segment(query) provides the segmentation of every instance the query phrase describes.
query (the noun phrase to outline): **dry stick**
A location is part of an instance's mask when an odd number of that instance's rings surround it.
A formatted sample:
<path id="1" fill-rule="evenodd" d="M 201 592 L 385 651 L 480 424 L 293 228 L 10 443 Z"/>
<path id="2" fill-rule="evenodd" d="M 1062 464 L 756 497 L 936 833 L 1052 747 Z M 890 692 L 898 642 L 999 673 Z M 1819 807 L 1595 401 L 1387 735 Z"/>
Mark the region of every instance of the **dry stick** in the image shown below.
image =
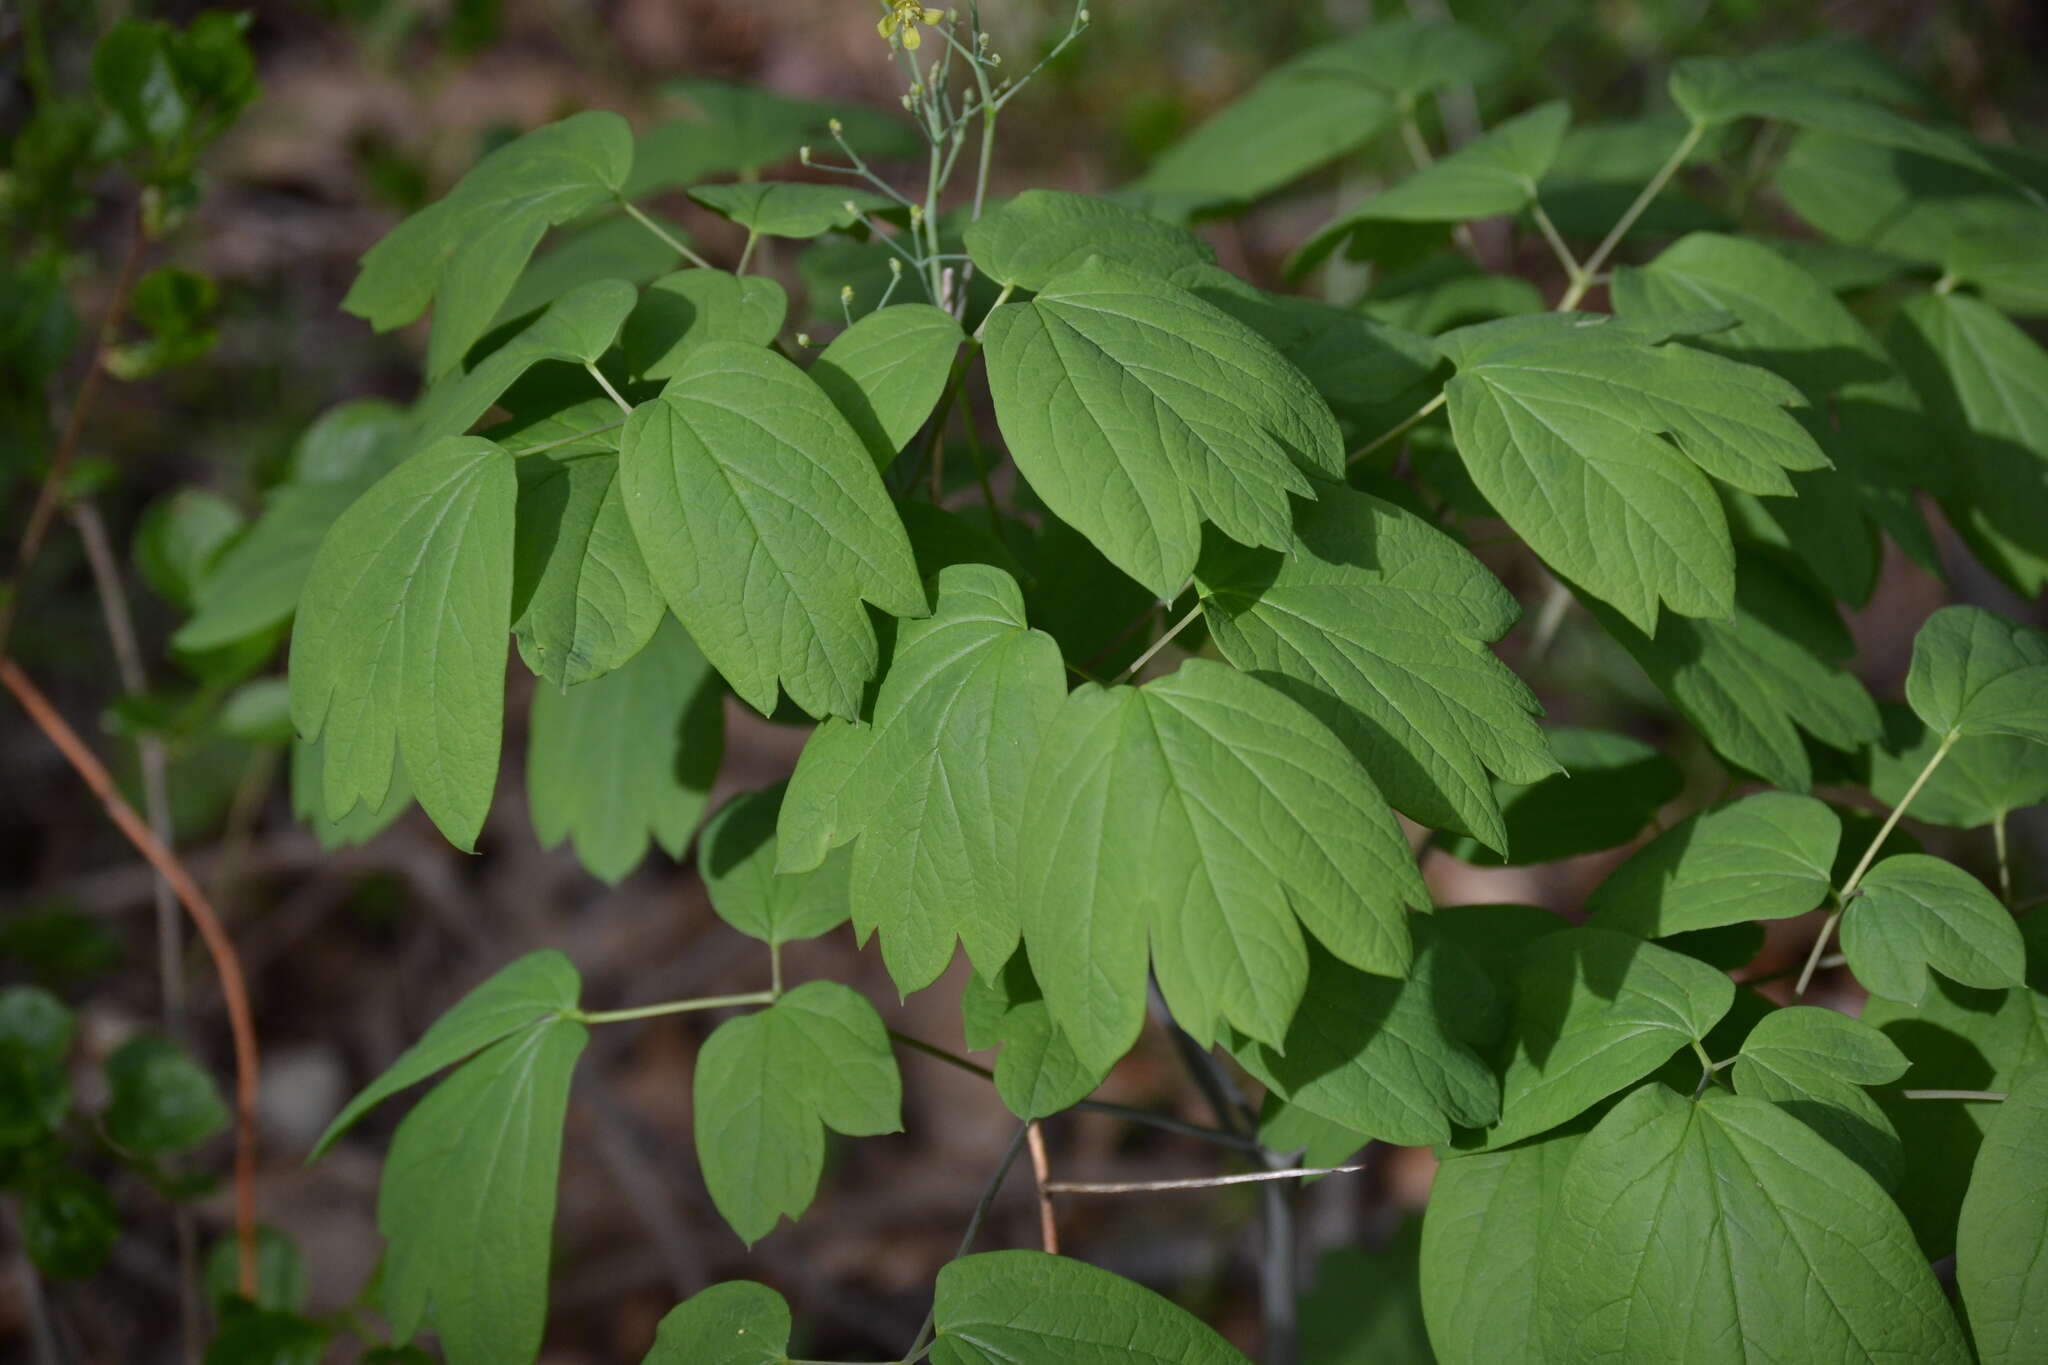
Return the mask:
<path id="1" fill-rule="evenodd" d="M 1049 1163 L 1040 1123 L 1032 1120 L 1027 1129 L 1027 1142 L 1037 1185 L 1042 1249 L 1049 1254 L 1058 1254 L 1059 1247 L 1055 1213 L 1047 1189 L 1049 1182 Z"/>
<path id="2" fill-rule="evenodd" d="M 1219 1176 L 1135 1182 L 1050 1182 L 1043 1187 L 1048 1194 L 1119 1194 L 1191 1190 L 1363 1172 L 1368 1167 L 1363 1164 L 1321 1168 L 1288 1168 Z"/>
<path id="3" fill-rule="evenodd" d="M 228 1012 L 236 1063 L 236 1152 L 234 1176 L 238 1254 L 238 1291 L 252 1300 L 257 1294 L 255 1205 L 256 1141 L 255 1123 L 258 1086 L 258 1060 L 256 1036 L 241 967 L 234 948 L 208 900 L 172 852 L 164 847 L 120 794 L 107 770 L 12 659 L 0 657 L 0 680 L 100 800 L 104 810 L 126 838 L 170 885 L 193 919 L 214 963 Z"/>

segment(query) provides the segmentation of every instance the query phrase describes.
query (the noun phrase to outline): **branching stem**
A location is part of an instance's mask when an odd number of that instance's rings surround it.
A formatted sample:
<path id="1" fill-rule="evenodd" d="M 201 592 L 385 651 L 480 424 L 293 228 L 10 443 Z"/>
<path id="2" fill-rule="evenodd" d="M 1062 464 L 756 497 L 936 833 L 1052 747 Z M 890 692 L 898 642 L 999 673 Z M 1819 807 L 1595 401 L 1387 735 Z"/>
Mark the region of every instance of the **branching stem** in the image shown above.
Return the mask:
<path id="1" fill-rule="evenodd" d="M 630 201 L 621 198 L 619 202 L 626 212 L 650 232 L 698 268 L 711 268 L 709 261 L 697 253 Z"/>
<path id="2" fill-rule="evenodd" d="M 1448 395 L 1446 390 L 1440 392 L 1402 422 L 1352 453 L 1347 460 L 1347 465 L 1355 464 L 1369 455 L 1403 436 L 1447 403 Z"/>
<path id="3" fill-rule="evenodd" d="M 567 1011 L 564 1016 L 588 1024 L 626 1022 L 659 1016 L 721 1008 L 773 1004 L 777 994 L 771 990 L 712 997 L 701 997 L 607 1011 Z"/>
<path id="4" fill-rule="evenodd" d="M 1683 166 L 1706 132 L 1706 124 L 1694 122 L 1670 157 L 1653 177 L 1583 264 L 1580 277 L 1571 285 L 1558 305 L 1558 311 L 1567 311 L 1577 306 L 1591 286 L 1592 279 L 1601 269 L 1635 223 Z"/>

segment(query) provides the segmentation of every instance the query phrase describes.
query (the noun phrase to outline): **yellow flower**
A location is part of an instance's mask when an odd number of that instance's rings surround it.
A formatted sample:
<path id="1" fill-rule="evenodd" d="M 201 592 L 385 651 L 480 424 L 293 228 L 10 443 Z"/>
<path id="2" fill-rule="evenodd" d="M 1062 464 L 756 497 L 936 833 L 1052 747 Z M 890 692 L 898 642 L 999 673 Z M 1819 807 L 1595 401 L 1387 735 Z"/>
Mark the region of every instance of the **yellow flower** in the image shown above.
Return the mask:
<path id="1" fill-rule="evenodd" d="M 923 7 L 917 0 L 887 0 L 891 11 L 878 22 L 878 33 L 885 38 L 898 34 L 904 47 L 914 52 L 921 46 L 922 37 L 916 26 L 920 22 L 927 26 L 935 26 L 945 18 L 941 10 Z"/>

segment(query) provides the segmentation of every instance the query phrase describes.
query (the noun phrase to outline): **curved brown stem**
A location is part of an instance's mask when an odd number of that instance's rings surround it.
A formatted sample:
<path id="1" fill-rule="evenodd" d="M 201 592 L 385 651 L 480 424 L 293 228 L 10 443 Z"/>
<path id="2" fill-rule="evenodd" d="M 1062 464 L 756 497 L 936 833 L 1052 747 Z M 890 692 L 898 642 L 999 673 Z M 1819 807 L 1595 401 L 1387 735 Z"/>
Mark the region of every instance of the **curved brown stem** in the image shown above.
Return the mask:
<path id="1" fill-rule="evenodd" d="M 256 1227 L 255 1223 L 256 1117 L 259 1063 L 255 1031 L 239 957 L 207 898 L 173 853 L 166 849 L 120 793 L 107 770 L 29 678 L 11 659 L 0 658 L 0 679 L 102 803 L 111 821 L 168 883 L 191 916 L 216 968 L 227 1008 L 236 1062 L 236 1151 L 234 1181 L 240 1293 L 253 1299 L 256 1293 Z"/>

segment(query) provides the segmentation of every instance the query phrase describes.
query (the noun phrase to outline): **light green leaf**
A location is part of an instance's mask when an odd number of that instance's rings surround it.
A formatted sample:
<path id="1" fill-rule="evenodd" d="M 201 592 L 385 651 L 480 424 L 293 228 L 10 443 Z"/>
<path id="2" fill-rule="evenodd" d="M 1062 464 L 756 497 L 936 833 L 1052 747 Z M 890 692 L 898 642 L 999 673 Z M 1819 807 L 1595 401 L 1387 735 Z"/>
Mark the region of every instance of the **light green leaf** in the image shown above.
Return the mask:
<path id="1" fill-rule="evenodd" d="M 216 493 L 200 488 L 185 488 L 152 502 L 139 519 L 132 548 L 140 574 L 158 596 L 176 607 L 190 609 L 197 589 L 222 555 L 244 529 L 245 517 L 234 503 Z"/>
<path id="2" fill-rule="evenodd" d="M 808 370 L 858 434 L 879 469 L 886 469 L 931 415 L 946 387 L 954 358 L 964 337 L 958 322 L 948 314 L 928 304 L 908 304 L 876 310 L 833 339 Z"/>
<path id="3" fill-rule="evenodd" d="M 658 1325 L 655 1344 L 640 1365 L 787 1365 L 792 1323 L 787 1303 L 773 1289 L 753 1281 L 730 1281 L 705 1288 L 668 1313 Z"/>
<path id="4" fill-rule="evenodd" d="M 766 1009 L 727 1021 L 712 1034 L 699 1053 L 694 1082 L 694 1121 L 699 1158 L 714 1205 L 749 1246 L 774 1229 L 780 1217 L 799 1218 L 813 1199 L 823 1164 L 823 1127 L 854 1137 L 900 1131 L 901 1083 L 881 1020 L 867 1001 L 841 984 L 820 981 L 797 987 Z"/>
<path id="5" fill-rule="evenodd" d="M 870 725 L 831 717 L 821 722 L 807 739 L 785 792 L 777 827 L 778 854 L 774 867 L 782 873 L 815 869 L 831 851 L 851 840 L 858 816 L 850 801 L 843 811 L 839 799 L 864 761 L 874 733 Z"/>
<path id="6" fill-rule="evenodd" d="M 1302 249 L 1293 269 L 1321 259 L 1368 222 L 1456 223 L 1478 218 L 1517 213 L 1536 200 L 1537 186 L 1557 153 L 1569 121 L 1569 107 L 1555 100 L 1508 120 L 1319 229 Z"/>
<path id="7" fill-rule="evenodd" d="M 723 754 L 723 693 L 708 663 L 677 622 L 664 618 L 644 649 L 609 675 L 562 691 L 544 686 L 534 689 L 526 782 L 535 833 L 544 847 L 572 838 L 580 861 L 593 875 L 614 885 L 641 862 L 651 840 L 673 859 L 681 858 L 704 810 Z"/>
<path id="8" fill-rule="evenodd" d="M 1734 1002 L 1734 987 L 1725 974 L 1693 958 L 1605 929 L 1581 928 L 1545 935 L 1527 949 L 1519 973 L 1503 1083 L 1501 1120 L 1486 1134 L 1489 1147 L 1497 1147 L 1553 1128 L 1654 1071 L 1683 1046 L 1701 1040 Z"/>
<path id="9" fill-rule="evenodd" d="M 691 199 L 756 234 L 805 240 L 860 221 L 863 214 L 883 212 L 895 207 L 894 201 L 872 191 L 837 185 L 756 181 L 742 183 L 700 186 L 689 191 Z"/>
<path id="10" fill-rule="evenodd" d="M 580 977 L 566 956 L 554 950 L 541 950 L 515 960 L 469 992 L 377 1079 L 342 1110 L 312 1149 L 315 1159 L 364 1114 L 388 1097 L 510 1035 L 575 1010 L 581 987 Z"/>
<path id="11" fill-rule="evenodd" d="M 292 743 L 290 782 L 293 815 L 312 829 L 324 852 L 364 844 L 390 826 L 410 808 L 415 799 L 401 762 L 394 765 L 391 783 L 382 803 L 374 806 L 359 801 L 338 817 L 330 818 L 325 811 L 324 744 L 295 737 Z"/>
<path id="12" fill-rule="evenodd" d="M 308 1291 L 306 1266 L 294 1240 L 274 1227 L 259 1224 L 257 1228 L 257 1292 L 253 1302 L 259 1308 L 287 1313 L 303 1312 Z M 217 1315 L 229 1311 L 239 1297 L 239 1242 L 232 1234 L 215 1240 L 203 1260 L 202 1279 L 207 1302 Z"/>
<path id="13" fill-rule="evenodd" d="M 1596 618 L 1724 759 L 1779 786 L 1803 792 L 1813 784 L 1812 766 L 1799 729 L 1836 748 L 1853 751 L 1880 738 L 1883 723 L 1873 700 L 1847 664 L 1854 650 L 1833 604 L 1768 561 L 1748 557 L 1741 562 L 1733 620 L 1715 622 L 1666 614 L 1649 637 L 1600 603 L 1591 604 Z"/>
<path id="14" fill-rule="evenodd" d="M 1214 261 L 1214 252 L 1190 231 L 1105 199 L 1065 191 L 1036 189 L 1026 191 L 965 229 L 963 241 L 976 266 L 987 276 L 1004 286 L 1043 291 L 1059 277 L 1075 273 L 1095 256 L 1138 275 L 1162 278 L 1187 265 Z"/>
<path id="15" fill-rule="evenodd" d="M 1545 1237 L 1559 1216 L 1558 1197 L 1567 1168 L 1584 1134 L 1569 1130 L 1500 1151 L 1450 1155 L 1438 1167 L 1424 1216 L 1421 1267 L 1422 1302 L 1431 1344 L 1441 1365 L 1540 1365 L 1544 1358 L 1536 1339 L 1537 1289 Z"/>
<path id="16" fill-rule="evenodd" d="M 430 347 L 428 375 L 436 379 L 457 367 L 470 347 L 492 324 L 546 228 L 578 217 L 619 193 L 632 164 L 632 135 L 624 119 L 610 112 L 586 112 L 531 132 L 482 159 L 445 198 L 409 218 L 365 255 L 359 275 L 342 306 L 382 332 L 414 320 L 438 297 L 439 306 Z"/>
<path id="17" fill-rule="evenodd" d="M 1142 688 L 1085 685 L 1071 694 L 1046 733 L 1025 801 L 1019 846 L 1033 850 L 1020 869 L 1019 912 L 1033 967 L 1056 1019 L 1087 1066 L 1107 1066 L 1129 1049 L 1143 1020 L 1148 955 L 1177 1021 L 1205 1045 L 1227 1024 L 1259 1041 L 1280 1047 L 1308 979 L 1304 927 L 1339 959 L 1375 975 L 1402 976 L 1411 958 L 1406 910 L 1430 903 L 1394 819 L 1366 773 L 1303 707 L 1237 671 L 1198 658 Z"/>
<path id="18" fill-rule="evenodd" d="M 558 691 L 605 676 L 641 652 L 666 614 L 628 523 L 618 480 L 618 459 L 610 454 L 564 454 L 559 450 L 521 460 L 514 554 L 514 632 L 527 667 Z"/>
<path id="19" fill-rule="evenodd" d="M 1795 1358 L 1961 1364 L 1969 1358 L 1960 1330 L 1901 1216 L 1872 1179 L 1799 1121 L 1761 1100 L 1713 1091 L 1695 1104 L 1654 1083 L 1623 1100 L 1577 1147 L 1558 1198 L 1558 1214 L 1545 1239 L 1539 1298 L 1540 1339 L 1547 1358 L 1580 1362 L 1654 1360 L 1712 1363 Z"/>
<path id="20" fill-rule="evenodd" d="M 292 715 L 301 736 L 322 741 L 324 806 L 330 818 L 340 818 L 359 802 L 378 809 L 391 789 L 395 764 L 401 757 L 421 804 L 453 844 L 470 850 L 481 828 L 496 781 L 503 713 L 505 638 L 510 629 L 516 478 L 512 459 L 497 445 L 474 437 L 441 440 L 384 477 L 343 513 L 322 543 L 307 580 L 291 655 Z"/>
<path id="21" fill-rule="evenodd" d="M 660 188 L 693 184 L 713 175 L 736 174 L 746 176 L 795 157 L 803 144 L 827 140 L 832 119 L 840 119 L 849 142 L 870 158 L 898 159 L 923 155 L 925 144 L 906 122 L 865 106 L 826 103 L 796 98 L 748 84 L 699 79 L 668 82 L 661 87 L 663 97 L 681 106 L 682 117 L 649 130 L 640 139 L 627 196 L 635 199 Z"/>
<path id="22" fill-rule="evenodd" d="M 826 858 L 806 869 L 784 870 L 778 866 L 777 818 L 788 799 L 783 785 L 741 795 L 722 807 L 705 829 L 699 863 L 716 914 L 741 932 L 772 945 L 818 937 L 846 922 L 850 912 L 848 887 L 851 858 L 843 854 Z"/>
<path id="23" fill-rule="evenodd" d="M 322 540 L 335 522 L 368 486 L 366 481 L 289 483 L 269 493 L 263 510 L 251 528 L 216 560 L 199 582 L 192 617 L 172 636 L 175 649 L 195 652 L 222 648 L 284 623 L 294 612 Z"/>
<path id="24" fill-rule="evenodd" d="M 794 703 L 813 715 L 854 716 L 880 656 L 863 598 L 898 616 L 923 616 L 927 607 L 907 538 L 860 440 L 818 386 L 787 360 L 765 350 L 725 341 L 694 347 L 659 398 L 637 407 L 623 432 L 620 461 L 627 513 L 649 568 L 675 615 L 741 698 L 764 714 L 774 711 L 778 681 Z"/>
<path id="25" fill-rule="evenodd" d="M 2007 735 L 2048 743 L 2048 634 L 1977 607 L 1960 605 L 1942 608 L 1929 617 L 1916 636 L 1906 688 L 1908 703 L 1931 731 L 1942 736 Z"/>
<path id="26" fill-rule="evenodd" d="M 933 615 L 901 626 L 891 664 L 873 704 L 872 733 L 863 758 L 842 784 L 858 798 L 839 810 L 832 841 L 855 839 L 851 887 L 853 922 L 862 939 L 880 929 L 883 958 L 898 988 L 907 995 L 932 983 L 952 959 L 957 936 L 981 974 L 995 973 L 1016 948 L 1019 930 L 1010 908 L 1016 871 L 1019 813 L 1041 738 L 1067 695 L 1058 647 L 1048 635 L 1027 628 L 1022 595 L 1008 575 L 988 565 L 949 567 L 936 576 Z"/>
<path id="27" fill-rule="evenodd" d="M 692 350 L 709 341 L 728 341 L 763 347 L 772 342 L 786 320 L 788 301 L 785 291 L 772 279 L 698 268 L 668 274 L 650 284 L 625 322 L 619 338 L 628 371 L 644 379 L 666 379 L 677 373 Z"/>
<path id="28" fill-rule="evenodd" d="M 142 1034 L 122 1045 L 105 1063 L 110 1100 L 100 1119 L 108 1139 L 125 1152 L 151 1157 L 187 1151 L 228 1127 L 230 1116 L 209 1073 L 193 1057 L 165 1038 Z"/>
<path id="29" fill-rule="evenodd" d="M 1019 950 L 999 972 L 987 977 L 971 975 L 961 998 L 966 1045 L 973 1052 L 1002 1047 L 995 1069 L 995 1086 L 1005 1105 L 1020 1118 L 1041 1118 L 1070 1107 L 1091 1093 L 1102 1082 L 1107 1069 L 1084 1065 L 1052 1018 L 1023 951 Z"/>
<path id="30" fill-rule="evenodd" d="M 1028 1361 L 1059 1361 L 1063 1365 L 1250 1365 L 1208 1326 L 1167 1300 L 1129 1280 L 1082 1262 L 1040 1252 L 1019 1250 L 984 1253 L 955 1259 L 940 1270 L 936 1287 L 934 1365 L 1007 1365 Z"/>
<path id="31" fill-rule="evenodd" d="M 2048 745 L 2001 734 L 1974 735 L 1953 742 L 1947 754 L 1914 795 L 1910 809 L 1914 820 L 1963 829 L 1981 828 L 2014 811 L 2048 801 Z M 1885 740 L 1870 750 L 1870 791 L 1886 805 L 1896 807 L 1926 768 L 1940 742 L 1906 706 L 1884 705 Z"/>
<path id="32" fill-rule="evenodd" d="M 1551 753 L 1563 770 L 1526 787 L 1496 782 L 1495 795 L 1502 811 L 1508 842 L 1507 857 L 1482 849 L 1470 838 L 1447 842 L 1446 848 L 1463 861 L 1491 866 L 1547 863 L 1629 843 L 1656 817 L 1659 808 L 1679 795 L 1684 780 L 1675 765 L 1656 749 L 1627 735 L 1561 726 L 1544 731 Z"/>
<path id="33" fill-rule="evenodd" d="M 1522 537 L 1560 573 L 1614 606 L 1641 630 L 1654 630 L 1660 599 L 1679 615 L 1726 618 L 1733 609 L 1735 569 L 1723 514 L 1703 471 L 1734 487 L 1758 494 L 1791 493 L 1786 471 L 1823 468 L 1828 461 L 1787 408 L 1803 401 L 1793 385 L 1769 372 L 1680 345 L 1653 345 L 1625 326 L 1586 315 L 1552 315 L 1483 324 L 1449 333 L 1438 342 L 1459 370 L 1447 387 L 1453 436 L 1475 485 Z"/>
<path id="34" fill-rule="evenodd" d="M 562 1139 L 571 1073 L 589 1038 L 584 1024 L 556 1016 L 497 1040 L 432 1090 L 401 1123 L 394 1137 L 379 1192 L 377 1225 L 387 1240 L 379 1297 L 396 1339 L 405 1340 L 430 1322 L 449 1365 L 498 1365 L 535 1359 L 541 1346 Z"/>
<path id="35" fill-rule="evenodd" d="M 613 345 L 639 294 L 622 280 L 599 280 L 566 292 L 533 321 L 465 373 L 449 373 L 434 384 L 414 411 L 412 451 L 439 438 L 458 435 L 468 431 L 527 370 L 547 359 L 592 364 Z"/>
<path id="36" fill-rule="evenodd" d="M 2041 1253 L 2048 1240 L 2048 1070 L 2036 1069 L 1999 1104 L 1976 1159 L 1958 1230 L 1956 1272 L 1979 1361 L 1986 1365 L 2019 1365 L 2048 1356 L 2048 1261 Z"/>
<path id="37" fill-rule="evenodd" d="M 2038 248 L 2041 233 L 2048 228 L 2048 214 L 2036 214 L 2023 223 L 1959 233 L 1946 244 L 1941 263 L 1944 273 L 1959 283 L 1974 287 L 1988 300 L 2006 311 L 2038 316 L 2048 312 L 2048 266 Z"/>
<path id="38" fill-rule="evenodd" d="M 1951 863 L 1925 855 L 1903 854 L 1883 859 L 1866 875 L 1842 917 L 1841 940 L 1852 973 L 1874 994 L 1908 1002 L 1919 1001 L 1926 992 L 1928 967 L 1964 985 L 1993 989 L 2024 983 L 2026 951 L 2013 917 L 1979 881 Z"/>
<path id="39" fill-rule="evenodd" d="M 524 270 L 491 324 L 493 328 L 508 325 L 545 307 L 572 290 L 599 280 L 623 280 L 638 286 L 674 270 L 676 249 L 649 231 L 644 224 L 625 214 L 614 214 L 574 228 L 557 246 L 536 256 Z M 681 240 L 688 236 L 672 224 L 663 224 L 664 230 Z"/>
<path id="40" fill-rule="evenodd" d="M 1316 947 L 1311 949 L 1308 985 L 1281 1048 L 1248 1042 L 1232 1050 L 1249 1072 L 1292 1105 L 1369 1138 L 1405 1146 L 1435 1145 L 1451 1140 L 1451 1126 L 1482 1128 L 1500 1115 L 1497 1078 L 1468 1044 L 1471 1020 L 1491 991 L 1484 974 L 1456 947 L 1437 940 L 1425 918 L 1415 924 L 1416 958 L 1406 979 L 1367 975 L 1347 966 Z"/>
<path id="41" fill-rule="evenodd" d="M 1898 313 L 1890 337 L 1891 349 L 1915 384 L 1956 468 L 1957 487 L 1945 506 L 1950 519 L 1981 561 L 2030 599 L 2048 586 L 2048 353 L 2026 333 L 1982 301 L 1951 292 L 1908 299 Z"/>
<path id="42" fill-rule="evenodd" d="M 1327 488 L 1295 518 L 1296 544 L 1288 555 L 1252 551 L 1211 536 L 1196 573 L 1211 634 L 1227 659 L 1302 703 L 1346 743 L 1394 806 L 1424 824 L 1473 834 L 1505 852 L 1508 837 L 1487 772 L 1523 785 L 1560 770 L 1532 716 L 1541 710 L 1533 693 L 1486 646 L 1511 628 L 1520 610 L 1503 586 L 1456 541 L 1391 503 L 1346 489 Z"/>
<path id="43" fill-rule="evenodd" d="M 379 399 L 360 399 L 341 402 L 323 412 L 300 436 L 292 452 L 289 478 L 294 484 L 368 482 L 393 467 L 402 453 L 408 418 L 397 405 Z"/>
<path id="44" fill-rule="evenodd" d="M 1732 1077 L 1737 1092 L 1770 1101 L 1810 1126 L 1888 1190 L 1896 1187 L 1905 1169 L 1904 1155 L 1898 1136 L 1880 1107 L 1861 1087 L 1894 1082 L 1909 1069 L 1910 1062 L 1890 1039 L 1873 1027 L 1827 1009 L 1795 1005 L 1768 1013 L 1745 1038 Z"/>
<path id="45" fill-rule="evenodd" d="M 1820 800 L 1778 792 L 1764 792 L 1697 812 L 1658 836 L 1607 877 L 1586 901 L 1591 923 L 1650 939 L 1758 919 L 1788 918 L 1812 910 L 1826 898 L 1841 832 L 1839 818 Z"/>
<path id="46" fill-rule="evenodd" d="M 1790 547 L 1837 596 L 1863 602 L 1874 584 L 1878 554 L 1846 555 L 1844 536 L 1807 538 L 1814 498 L 1845 501 L 1851 526 L 1866 520 L 1892 533 L 1924 563 L 1939 565 L 1930 536 L 1912 496 L 1914 485 L 1940 491 L 1948 485 L 1946 461 L 1928 458 L 1935 441 L 1920 412 L 1918 399 L 1889 357 L 1844 305 L 1808 273 L 1762 243 L 1698 232 L 1672 245 L 1647 267 L 1618 269 L 1612 290 L 1619 310 L 1631 323 L 1646 324 L 1687 311 L 1719 308 L 1739 319 L 1741 325 L 1694 342 L 1703 349 L 1772 369 L 1798 386 L 1809 405 L 1795 413 L 1834 463 L 1835 471 L 1805 471 L 1791 477 L 1798 499 L 1768 498 L 1757 505 L 1772 520 Z"/>
<path id="47" fill-rule="evenodd" d="M 1504 65 L 1506 52 L 1498 44 L 1462 26 L 1393 19 L 1374 23 L 1361 32 L 1310 50 L 1277 69 L 1164 152 L 1134 187 L 1138 192 L 1203 206 L 1254 200 L 1372 141 L 1393 124 L 1399 102 L 1455 81 L 1482 82 Z"/>
<path id="48" fill-rule="evenodd" d="M 1180 288 L 1098 259 L 1057 279 L 1030 301 L 998 308 L 986 322 L 989 376 L 998 422 L 1025 477 L 1051 510 L 1090 539 L 1114 563 L 1161 598 L 1173 596 L 1195 567 L 1203 519 L 1239 542 L 1283 550 L 1292 543 L 1289 495 L 1313 496 L 1312 486 L 1297 465 L 1337 478 L 1343 471 L 1343 447 L 1334 418 L 1308 381 L 1253 330 Z"/>

